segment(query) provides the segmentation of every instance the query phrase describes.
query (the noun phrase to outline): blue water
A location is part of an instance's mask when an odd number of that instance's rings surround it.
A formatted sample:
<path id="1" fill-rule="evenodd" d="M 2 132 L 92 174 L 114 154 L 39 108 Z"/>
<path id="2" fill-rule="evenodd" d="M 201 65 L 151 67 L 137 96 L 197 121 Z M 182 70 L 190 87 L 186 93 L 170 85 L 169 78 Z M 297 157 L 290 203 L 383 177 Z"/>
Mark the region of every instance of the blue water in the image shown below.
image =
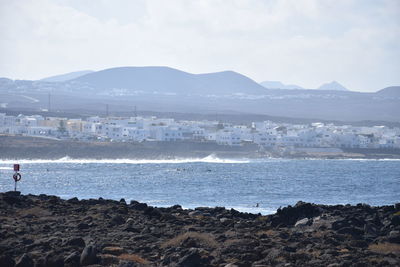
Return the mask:
<path id="1" fill-rule="evenodd" d="M 35 161 L 27 160 L 19 161 L 21 165 L 22 180 L 18 184 L 18 190 L 25 194 L 46 194 L 57 195 L 63 198 L 99 198 L 137 200 L 155 206 L 163 207 L 179 204 L 186 208 L 192 208 L 200 206 L 223 206 L 243 211 L 266 214 L 275 212 L 280 206 L 294 205 L 298 200 L 323 204 L 367 203 L 373 205 L 393 204 L 400 201 L 400 160 L 300 160 L 278 159 L 256 160 L 222 160 L 210 158 L 195 160 L 137 161 L 133 160 L 74 160 L 66 158 L 54 161 L 40 160 Z M 14 188 L 12 161 L 0 160 L 0 192 L 8 191 Z M 254 206 L 259 202 L 259 207 Z"/>

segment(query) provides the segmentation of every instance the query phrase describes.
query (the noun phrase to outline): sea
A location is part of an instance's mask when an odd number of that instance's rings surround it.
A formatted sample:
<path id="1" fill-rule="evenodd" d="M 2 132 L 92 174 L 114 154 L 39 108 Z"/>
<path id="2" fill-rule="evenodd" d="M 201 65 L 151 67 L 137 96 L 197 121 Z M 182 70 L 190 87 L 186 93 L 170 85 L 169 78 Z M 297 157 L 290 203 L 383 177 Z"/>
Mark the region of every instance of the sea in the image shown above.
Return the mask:
<path id="1" fill-rule="evenodd" d="M 20 163 L 22 178 L 17 185 L 17 190 L 25 194 L 42 194 L 55 195 L 65 199 L 76 197 L 80 199 L 100 198 L 119 200 L 123 198 L 127 201 L 135 200 L 159 207 L 166 207 L 178 204 L 185 208 L 222 206 L 244 212 L 267 214 L 275 213 L 278 208 L 293 205 L 300 201 L 322 204 L 354 204 L 363 203 L 371 205 L 390 205 L 400 202 L 400 160 L 392 159 L 371 160 L 367 159 L 222 159 L 211 156 L 204 158 L 152 160 L 113 159 L 96 160 L 92 159 L 74 159 L 67 157 L 55 160 L 0 160 L 0 192 L 14 190 L 13 163 Z"/>

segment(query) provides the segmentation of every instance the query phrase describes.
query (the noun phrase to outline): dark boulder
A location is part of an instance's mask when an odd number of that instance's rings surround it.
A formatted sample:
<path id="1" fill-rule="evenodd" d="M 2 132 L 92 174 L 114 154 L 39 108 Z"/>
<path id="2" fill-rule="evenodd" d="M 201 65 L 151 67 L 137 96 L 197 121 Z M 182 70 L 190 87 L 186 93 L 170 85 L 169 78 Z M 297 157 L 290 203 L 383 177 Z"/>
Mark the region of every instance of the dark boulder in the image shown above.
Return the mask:
<path id="1" fill-rule="evenodd" d="M 98 262 L 97 251 L 96 247 L 93 245 L 89 245 L 85 247 L 80 257 L 80 264 L 83 266 L 95 264 Z"/>
<path id="2" fill-rule="evenodd" d="M 180 205 L 175 205 L 171 207 L 171 209 L 176 210 L 182 210 L 182 206 Z"/>
<path id="3" fill-rule="evenodd" d="M 284 226 L 292 226 L 301 219 L 306 218 L 312 218 L 321 214 L 321 210 L 316 205 L 299 201 L 294 207 L 289 206 L 282 209 L 278 209 L 276 215 L 273 216 L 271 220 L 271 225 L 275 227 L 279 225 Z"/>
<path id="4" fill-rule="evenodd" d="M 142 211 L 146 209 L 148 207 L 146 203 L 140 203 L 136 201 L 131 201 L 130 203 L 130 207 L 136 210 Z"/>
<path id="5" fill-rule="evenodd" d="M 74 204 L 78 204 L 79 202 L 78 198 L 77 197 L 73 197 L 73 198 L 67 200 L 67 203 Z"/>

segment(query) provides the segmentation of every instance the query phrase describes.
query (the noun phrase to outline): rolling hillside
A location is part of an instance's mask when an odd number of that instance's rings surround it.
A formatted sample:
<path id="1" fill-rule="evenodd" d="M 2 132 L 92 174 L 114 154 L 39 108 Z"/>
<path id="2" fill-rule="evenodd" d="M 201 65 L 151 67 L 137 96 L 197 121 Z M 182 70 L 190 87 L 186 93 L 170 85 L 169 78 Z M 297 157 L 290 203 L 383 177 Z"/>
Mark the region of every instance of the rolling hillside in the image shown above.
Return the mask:
<path id="1" fill-rule="evenodd" d="M 92 73 L 79 77 L 72 81 L 84 83 L 89 85 L 97 90 L 106 90 L 114 88 L 125 89 L 129 91 L 157 92 L 162 93 L 168 93 L 192 95 L 199 95 L 210 94 L 221 95 L 238 93 L 255 94 L 261 94 L 265 93 L 265 88 L 247 77 L 235 72 L 231 71 L 203 74 L 192 74 L 171 68 L 165 67 L 123 67 L 108 69 Z"/>

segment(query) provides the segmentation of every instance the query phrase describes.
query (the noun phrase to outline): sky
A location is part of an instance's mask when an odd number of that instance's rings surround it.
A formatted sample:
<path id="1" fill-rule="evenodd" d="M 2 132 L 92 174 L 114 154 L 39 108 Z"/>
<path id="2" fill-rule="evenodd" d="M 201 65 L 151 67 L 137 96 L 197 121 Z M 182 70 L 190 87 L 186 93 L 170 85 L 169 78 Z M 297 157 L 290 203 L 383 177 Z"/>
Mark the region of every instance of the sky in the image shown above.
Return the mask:
<path id="1" fill-rule="evenodd" d="M 351 90 L 370 92 L 394 85 L 400 85 L 400 0 L 394 0 L 168 0 L 0 0 L 0 77 L 32 80 L 79 70 L 98 70 L 122 66 L 168 66 L 192 73 L 204 73 L 231 70 L 241 73 L 259 82 L 267 80 L 299 85 L 306 88 L 317 88 L 323 83 L 335 80 Z"/>

